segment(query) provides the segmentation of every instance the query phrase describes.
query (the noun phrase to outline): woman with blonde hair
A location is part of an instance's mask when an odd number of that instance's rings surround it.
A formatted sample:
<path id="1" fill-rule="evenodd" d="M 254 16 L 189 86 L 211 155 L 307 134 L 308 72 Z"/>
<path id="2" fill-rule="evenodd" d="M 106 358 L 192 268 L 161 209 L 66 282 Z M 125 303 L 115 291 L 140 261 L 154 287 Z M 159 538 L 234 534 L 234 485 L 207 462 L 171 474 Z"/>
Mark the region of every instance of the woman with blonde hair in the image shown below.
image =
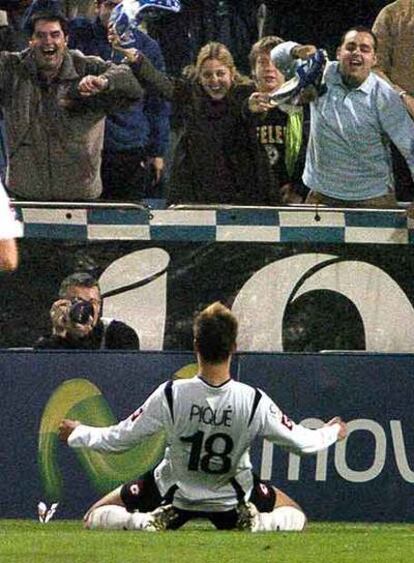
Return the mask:
<path id="1" fill-rule="evenodd" d="M 114 47 L 123 52 L 136 77 L 145 88 L 151 88 L 172 102 L 174 122 L 177 139 L 173 155 L 167 200 L 169 204 L 209 204 L 266 205 L 269 201 L 267 192 L 270 180 L 269 168 L 265 159 L 250 138 L 242 116 L 242 104 L 254 90 L 253 83 L 237 71 L 231 53 L 224 44 L 211 42 L 201 48 L 194 65 L 186 68 L 181 79 L 169 78 L 155 69 L 144 55 L 134 49 L 121 49 L 116 38 L 111 37 Z"/>
<path id="2" fill-rule="evenodd" d="M 251 85 L 251 81 L 249 77 L 242 75 L 237 69 L 232 55 L 228 48 L 224 44 L 217 42 L 209 42 L 200 49 L 197 56 L 195 64 L 189 66 L 184 69 L 184 74 L 196 81 L 202 74 L 204 63 L 209 60 L 216 60 L 227 67 L 233 77 L 233 85 L 246 84 Z"/>

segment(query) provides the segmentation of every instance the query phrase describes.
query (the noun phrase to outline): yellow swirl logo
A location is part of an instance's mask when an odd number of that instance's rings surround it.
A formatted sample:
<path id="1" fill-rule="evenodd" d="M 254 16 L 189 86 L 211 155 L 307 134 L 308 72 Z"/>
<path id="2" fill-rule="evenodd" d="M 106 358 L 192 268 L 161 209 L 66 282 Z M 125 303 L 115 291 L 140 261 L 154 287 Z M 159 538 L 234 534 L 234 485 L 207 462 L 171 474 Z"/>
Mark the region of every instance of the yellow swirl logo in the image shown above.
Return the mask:
<path id="1" fill-rule="evenodd" d="M 42 416 L 39 432 L 38 453 L 38 462 L 45 495 L 50 499 L 57 501 L 62 500 L 64 491 L 62 474 L 58 465 L 58 425 L 62 418 L 80 419 L 85 424 L 96 426 L 106 426 L 118 423 L 107 402 L 98 388 L 88 380 L 79 378 L 66 381 L 56 389 L 48 401 Z M 152 468 L 160 459 L 164 450 L 165 441 L 163 433 L 157 433 L 127 452 L 118 454 L 104 453 L 83 449 L 74 451 L 80 463 L 97 493 L 101 494 L 105 493 L 126 481 L 136 478 Z"/>

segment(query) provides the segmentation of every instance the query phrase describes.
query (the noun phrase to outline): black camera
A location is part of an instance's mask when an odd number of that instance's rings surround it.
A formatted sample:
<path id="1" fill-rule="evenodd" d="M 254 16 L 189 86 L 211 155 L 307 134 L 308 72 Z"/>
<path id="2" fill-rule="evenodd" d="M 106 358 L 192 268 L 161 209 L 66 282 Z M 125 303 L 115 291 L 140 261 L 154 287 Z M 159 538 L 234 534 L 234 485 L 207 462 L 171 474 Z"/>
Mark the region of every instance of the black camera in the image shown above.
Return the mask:
<path id="1" fill-rule="evenodd" d="M 70 306 L 68 315 L 71 322 L 84 325 L 89 323 L 90 319 L 94 317 L 94 308 L 92 303 L 88 301 L 81 299 L 77 299 L 72 301 Z"/>

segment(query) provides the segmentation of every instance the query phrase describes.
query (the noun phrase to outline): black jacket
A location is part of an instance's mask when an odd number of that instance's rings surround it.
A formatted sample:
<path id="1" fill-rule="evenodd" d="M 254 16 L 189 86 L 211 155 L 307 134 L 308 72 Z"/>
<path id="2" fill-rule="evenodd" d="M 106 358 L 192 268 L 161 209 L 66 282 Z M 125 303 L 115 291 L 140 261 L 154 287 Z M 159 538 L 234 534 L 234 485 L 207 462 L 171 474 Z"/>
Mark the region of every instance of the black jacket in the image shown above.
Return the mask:
<path id="1" fill-rule="evenodd" d="M 253 83 L 234 86 L 224 100 L 214 101 L 207 95 L 199 84 L 190 79 L 171 79 L 155 70 L 146 58 L 142 57 L 141 61 L 131 66 L 132 70 L 143 87 L 150 85 L 172 102 L 178 140 L 174 152 L 167 199 L 169 204 L 187 203 L 198 204 L 266 205 L 270 203 L 269 189 L 271 181 L 270 168 L 265 154 L 257 149 L 256 141 L 252 140 L 242 114 L 243 103 L 254 90 Z"/>
<path id="2" fill-rule="evenodd" d="M 134 330 L 123 322 L 112 320 L 107 325 L 100 320 L 93 330 L 90 336 L 82 339 L 72 339 L 54 335 L 42 337 L 37 341 L 34 347 L 36 349 L 69 349 L 86 350 L 109 349 L 139 349 L 139 340 L 137 335 Z"/>

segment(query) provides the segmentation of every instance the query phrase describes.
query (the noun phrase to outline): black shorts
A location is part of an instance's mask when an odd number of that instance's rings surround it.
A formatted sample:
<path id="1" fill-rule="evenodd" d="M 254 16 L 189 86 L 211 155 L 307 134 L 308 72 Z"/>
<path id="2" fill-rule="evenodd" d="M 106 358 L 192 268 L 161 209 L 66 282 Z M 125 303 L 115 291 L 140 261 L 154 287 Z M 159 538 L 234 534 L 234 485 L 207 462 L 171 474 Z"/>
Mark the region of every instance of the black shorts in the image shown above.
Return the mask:
<path id="1" fill-rule="evenodd" d="M 141 512 L 148 512 L 154 510 L 162 504 L 170 504 L 172 500 L 167 493 L 167 497 L 162 497 L 155 482 L 152 472 L 145 475 L 140 479 L 128 482 L 122 486 L 120 496 L 127 510 L 131 512 L 138 510 Z M 198 518 L 206 518 L 211 521 L 217 529 L 232 529 L 236 527 L 238 516 L 236 509 L 220 512 L 192 511 L 177 509 L 178 518 L 171 523 L 171 529 L 177 529 L 191 519 Z M 259 512 L 270 512 L 274 509 L 276 500 L 276 493 L 274 487 L 266 482 L 261 480 L 256 476 L 254 476 L 254 485 L 249 500 L 255 505 Z"/>

